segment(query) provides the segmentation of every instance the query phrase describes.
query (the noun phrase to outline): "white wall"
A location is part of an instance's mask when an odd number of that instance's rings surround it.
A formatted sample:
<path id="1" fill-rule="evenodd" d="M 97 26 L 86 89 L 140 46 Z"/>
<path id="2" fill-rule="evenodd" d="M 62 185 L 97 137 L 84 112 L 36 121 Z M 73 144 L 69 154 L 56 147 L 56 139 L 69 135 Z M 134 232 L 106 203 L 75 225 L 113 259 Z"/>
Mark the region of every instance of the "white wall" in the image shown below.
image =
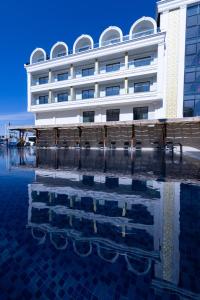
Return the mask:
<path id="1" fill-rule="evenodd" d="M 165 116 L 161 115 L 162 110 L 162 106 L 158 104 L 148 104 L 140 103 L 134 106 L 132 105 L 115 106 L 104 108 L 87 108 L 80 110 L 79 109 L 75 110 L 71 110 L 52 112 L 45 112 L 36 114 L 36 125 L 48 125 L 69 124 L 82 123 L 83 121 L 83 111 L 95 111 L 95 122 L 98 123 L 102 122 L 106 122 L 106 110 L 109 109 L 120 109 L 120 121 L 132 121 L 133 119 L 133 108 L 136 107 L 148 106 L 149 112 L 148 117 L 149 119 L 162 118 Z"/>

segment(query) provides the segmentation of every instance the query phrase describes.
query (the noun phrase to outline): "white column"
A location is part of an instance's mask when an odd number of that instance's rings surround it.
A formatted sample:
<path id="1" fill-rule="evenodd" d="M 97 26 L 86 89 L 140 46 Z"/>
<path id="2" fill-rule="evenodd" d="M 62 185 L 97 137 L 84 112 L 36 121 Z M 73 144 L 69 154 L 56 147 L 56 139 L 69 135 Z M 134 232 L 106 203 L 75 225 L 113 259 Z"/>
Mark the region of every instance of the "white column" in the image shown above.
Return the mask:
<path id="1" fill-rule="evenodd" d="M 124 86 L 125 94 L 128 94 L 129 93 L 128 82 L 128 78 L 125 78 L 124 82 Z"/>
<path id="2" fill-rule="evenodd" d="M 129 61 L 128 52 L 126 52 L 125 55 L 125 68 L 128 69 L 128 65 Z"/>
<path id="3" fill-rule="evenodd" d="M 75 78 L 74 77 L 74 68 L 73 63 L 70 68 L 70 71 L 71 79 Z"/>
<path id="4" fill-rule="evenodd" d="M 74 87 L 70 87 L 70 98 L 71 102 L 73 100 L 75 100 Z"/>
<path id="5" fill-rule="evenodd" d="M 158 93 L 162 93 L 163 91 L 164 85 L 163 87 L 164 82 L 163 78 L 164 70 L 164 57 L 165 51 L 164 53 L 165 49 L 164 48 L 165 46 L 163 41 L 162 43 L 158 44 L 158 65 L 157 82 L 157 89 Z"/>
<path id="6" fill-rule="evenodd" d="M 52 92 L 53 91 L 49 90 L 49 97 L 48 102 L 49 104 L 52 103 Z"/>
<path id="7" fill-rule="evenodd" d="M 95 98 L 99 98 L 99 84 L 97 83 L 95 83 Z"/>
<path id="8" fill-rule="evenodd" d="M 95 61 L 95 73 L 96 75 L 99 74 L 99 62 L 97 58 Z"/>
<path id="9" fill-rule="evenodd" d="M 49 83 L 53 82 L 52 81 L 52 72 L 50 68 L 49 70 Z"/>
<path id="10" fill-rule="evenodd" d="M 184 82 L 185 64 L 183 63 L 185 60 L 185 51 L 186 31 L 186 21 L 187 7 L 188 6 L 184 5 L 182 7 L 181 5 L 180 12 L 181 15 L 180 20 L 180 38 L 179 43 L 180 41 L 179 54 L 179 61 L 178 80 L 178 87 L 177 106 L 177 117 L 182 118 L 183 116 L 183 110 L 184 90 Z"/>
<path id="11" fill-rule="evenodd" d="M 28 109 L 29 111 L 32 104 L 31 101 L 32 97 L 31 92 L 31 73 L 29 72 L 27 72 L 27 87 L 28 101 Z"/>

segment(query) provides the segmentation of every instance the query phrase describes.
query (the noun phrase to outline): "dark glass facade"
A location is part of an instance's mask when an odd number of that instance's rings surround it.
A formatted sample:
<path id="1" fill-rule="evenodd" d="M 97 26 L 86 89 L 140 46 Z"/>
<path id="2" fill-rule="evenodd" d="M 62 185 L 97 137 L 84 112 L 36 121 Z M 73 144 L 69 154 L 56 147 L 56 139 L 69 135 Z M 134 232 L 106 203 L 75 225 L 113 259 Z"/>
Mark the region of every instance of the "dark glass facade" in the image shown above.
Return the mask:
<path id="1" fill-rule="evenodd" d="M 192 6 L 188 6 L 187 11 L 186 37 L 185 66 L 184 91 L 184 117 L 189 117 L 200 116 L 200 2 Z"/>

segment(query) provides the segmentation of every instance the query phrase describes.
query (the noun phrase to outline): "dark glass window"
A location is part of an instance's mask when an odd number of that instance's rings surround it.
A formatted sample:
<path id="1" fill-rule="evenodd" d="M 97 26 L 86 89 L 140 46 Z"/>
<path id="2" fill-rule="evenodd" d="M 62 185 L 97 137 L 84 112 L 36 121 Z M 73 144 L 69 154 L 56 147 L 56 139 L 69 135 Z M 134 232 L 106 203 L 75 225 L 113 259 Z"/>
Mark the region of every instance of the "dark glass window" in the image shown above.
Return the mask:
<path id="1" fill-rule="evenodd" d="M 45 96 L 39 96 L 39 104 L 47 104 L 48 102 L 48 95 L 43 95 Z"/>
<path id="2" fill-rule="evenodd" d="M 195 101 L 193 100 L 186 100 L 188 101 L 184 101 L 184 117 L 193 117 L 194 115 L 194 105 Z"/>
<path id="3" fill-rule="evenodd" d="M 189 27 L 194 26 L 198 24 L 198 16 L 196 15 L 194 16 L 188 17 L 187 22 L 187 27 Z"/>
<path id="4" fill-rule="evenodd" d="M 133 62 L 134 66 L 137 67 L 146 66 L 151 64 L 151 57 L 144 57 L 146 58 L 135 59 Z"/>
<path id="5" fill-rule="evenodd" d="M 188 28 L 187 29 L 186 35 L 187 39 L 191 39 L 196 38 L 198 37 L 199 29 L 199 27 L 197 26 L 193 26 Z"/>
<path id="6" fill-rule="evenodd" d="M 44 77 L 40 77 L 39 80 L 39 84 L 44 84 L 48 83 L 48 76 L 42 76 Z"/>
<path id="7" fill-rule="evenodd" d="M 133 116 L 134 120 L 137 120 L 148 119 L 148 107 L 135 107 L 137 108 L 133 108 Z"/>
<path id="8" fill-rule="evenodd" d="M 187 45 L 186 48 L 186 55 L 196 54 L 197 50 L 197 45 L 195 44 L 189 44 L 191 45 Z"/>
<path id="9" fill-rule="evenodd" d="M 94 98 L 94 89 L 90 89 L 88 90 L 83 90 L 82 93 L 82 99 L 87 99 Z"/>
<path id="10" fill-rule="evenodd" d="M 191 117 L 200 115 L 199 99 L 200 89 L 200 72 L 198 71 L 200 64 L 200 45 L 199 41 L 200 33 L 200 3 L 192 5 L 187 8 L 187 17 L 186 40 L 185 63 L 185 74 L 184 95 L 189 98 L 184 100 L 183 109 L 185 117 Z"/>
<path id="11" fill-rule="evenodd" d="M 186 73 L 185 76 L 185 81 L 186 83 L 190 83 L 195 81 L 195 72 L 188 72 L 190 73 Z"/>
<path id="12" fill-rule="evenodd" d="M 57 101 L 60 102 L 68 101 L 68 94 L 66 91 L 65 93 L 61 93 L 57 94 Z"/>
<path id="13" fill-rule="evenodd" d="M 198 5 L 194 5 L 189 7 L 188 6 L 187 13 L 187 17 L 188 17 L 198 14 L 199 10 L 199 6 Z"/>
<path id="14" fill-rule="evenodd" d="M 106 113 L 106 120 L 109 121 L 119 121 L 120 109 L 109 109 L 111 110 L 107 110 Z"/>
<path id="15" fill-rule="evenodd" d="M 83 77 L 87 76 L 91 76 L 94 75 L 94 68 L 85 68 L 87 69 L 82 69 L 82 75 Z"/>
<path id="16" fill-rule="evenodd" d="M 120 62 L 116 63 L 108 64 L 106 66 L 106 72 L 111 72 L 120 70 Z"/>
<path id="17" fill-rule="evenodd" d="M 57 80 L 60 81 L 67 80 L 68 78 L 68 72 L 63 73 L 57 74 Z"/>
<path id="18" fill-rule="evenodd" d="M 144 92 L 149 92 L 150 90 L 150 83 L 148 80 L 147 82 L 143 82 L 135 83 L 134 86 L 134 91 L 135 93 Z"/>
<path id="19" fill-rule="evenodd" d="M 113 86 L 111 87 L 106 87 L 106 96 L 110 96 L 119 95 L 120 93 L 120 86 Z"/>
<path id="20" fill-rule="evenodd" d="M 94 122 L 94 120 L 95 112 L 93 111 L 87 111 L 83 112 L 83 123 L 90 122 Z"/>

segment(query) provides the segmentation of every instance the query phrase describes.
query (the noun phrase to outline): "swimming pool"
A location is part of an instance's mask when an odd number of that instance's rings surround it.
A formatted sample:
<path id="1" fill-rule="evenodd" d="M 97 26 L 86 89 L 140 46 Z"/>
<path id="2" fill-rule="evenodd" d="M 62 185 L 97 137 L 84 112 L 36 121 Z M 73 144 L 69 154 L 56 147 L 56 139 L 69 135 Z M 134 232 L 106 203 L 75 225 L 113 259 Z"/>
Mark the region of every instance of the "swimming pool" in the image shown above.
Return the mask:
<path id="1" fill-rule="evenodd" d="M 0 150 L 0 299 L 142 299 L 200 299 L 200 162 L 192 158 L 160 152 L 146 152 L 74 150 L 52 150 L 10 149 L 12 150 Z"/>

